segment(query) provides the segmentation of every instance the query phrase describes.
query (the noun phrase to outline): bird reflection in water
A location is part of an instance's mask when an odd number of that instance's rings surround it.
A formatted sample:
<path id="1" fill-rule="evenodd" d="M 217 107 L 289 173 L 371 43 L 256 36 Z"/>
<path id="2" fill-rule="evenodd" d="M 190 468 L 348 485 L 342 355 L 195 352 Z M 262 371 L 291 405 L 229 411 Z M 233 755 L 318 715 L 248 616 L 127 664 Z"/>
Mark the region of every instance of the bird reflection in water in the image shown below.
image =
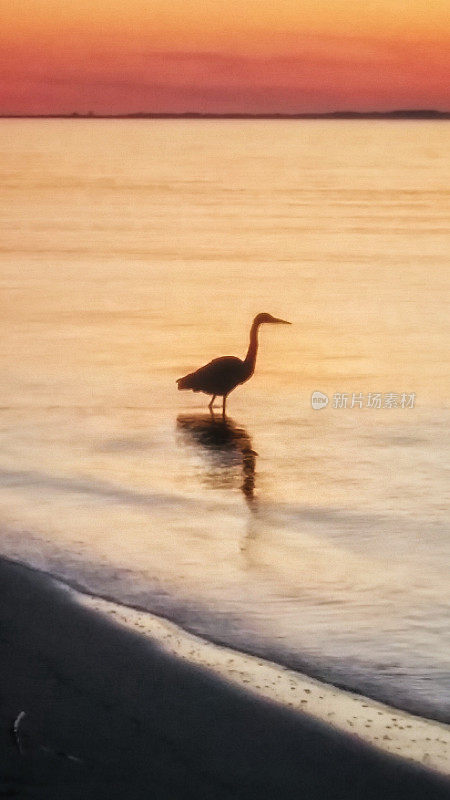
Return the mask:
<path id="1" fill-rule="evenodd" d="M 253 450 L 251 440 L 246 430 L 238 426 L 231 418 L 217 418 L 212 414 L 206 415 L 179 415 L 177 419 L 177 430 L 185 444 L 198 449 L 203 459 L 207 461 L 208 468 L 205 475 L 206 482 L 211 488 L 220 489 L 231 489 L 238 485 L 251 508 L 255 502 L 254 492 L 255 488 L 255 469 L 257 453 Z"/>

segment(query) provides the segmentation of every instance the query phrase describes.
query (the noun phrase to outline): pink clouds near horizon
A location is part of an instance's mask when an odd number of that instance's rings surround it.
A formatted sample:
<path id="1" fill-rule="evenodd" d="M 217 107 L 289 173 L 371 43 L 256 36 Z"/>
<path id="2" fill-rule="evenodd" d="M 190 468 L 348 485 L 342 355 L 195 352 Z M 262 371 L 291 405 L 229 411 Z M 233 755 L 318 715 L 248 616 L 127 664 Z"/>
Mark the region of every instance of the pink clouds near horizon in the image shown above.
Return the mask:
<path id="1" fill-rule="evenodd" d="M 60 38 L 43 30 L 35 37 L 11 31 L 9 37 L 4 33 L 0 71 L 0 113 L 123 113 L 145 111 L 162 112 L 267 113 L 324 112 L 338 110 L 388 110 L 398 108 L 450 108 L 448 31 L 436 31 L 435 38 L 375 33 L 307 32 L 300 30 L 286 34 L 284 50 L 282 32 L 276 31 L 272 40 L 255 36 L 246 51 L 242 37 L 238 43 L 224 40 L 221 47 L 169 47 L 156 37 L 105 35 L 81 36 L 79 29 L 67 27 Z"/>

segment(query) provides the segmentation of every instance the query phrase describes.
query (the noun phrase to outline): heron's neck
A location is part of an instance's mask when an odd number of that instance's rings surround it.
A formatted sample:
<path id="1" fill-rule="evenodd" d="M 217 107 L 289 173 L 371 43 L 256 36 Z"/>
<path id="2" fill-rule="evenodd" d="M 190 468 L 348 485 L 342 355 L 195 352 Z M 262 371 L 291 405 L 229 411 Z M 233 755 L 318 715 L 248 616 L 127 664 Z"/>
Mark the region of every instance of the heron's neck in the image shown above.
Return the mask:
<path id="1" fill-rule="evenodd" d="M 248 366 L 252 373 L 254 370 L 255 366 L 258 347 L 258 325 L 253 322 L 250 332 L 250 340 L 245 362 Z"/>

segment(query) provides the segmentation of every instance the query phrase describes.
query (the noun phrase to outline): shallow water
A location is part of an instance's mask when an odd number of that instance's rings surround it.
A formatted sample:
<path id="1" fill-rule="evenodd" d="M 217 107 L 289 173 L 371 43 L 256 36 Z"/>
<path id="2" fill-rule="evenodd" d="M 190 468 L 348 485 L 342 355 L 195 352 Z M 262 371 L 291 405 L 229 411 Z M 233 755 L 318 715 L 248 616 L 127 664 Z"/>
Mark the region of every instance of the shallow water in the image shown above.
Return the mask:
<path id="1" fill-rule="evenodd" d="M 319 676 L 436 718 L 449 720 L 448 459 L 448 195 L 445 169 L 449 124 L 421 122 L 3 121 L 0 127 L 1 322 L 0 495 L 1 551 L 101 594 L 166 614 L 203 635 L 292 664 Z M 207 396 L 176 392 L 175 379 L 219 354 L 245 355 L 251 318 L 262 310 L 292 321 L 292 327 L 263 326 L 255 377 L 228 398 L 228 423 L 207 415 Z M 389 393 L 415 395 L 414 408 L 367 408 L 368 392 Z M 332 408 L 334 393 L 363 394 L 363 407 Z M 311 392 L 324 391 L 331 400 L 321 411 L 311 408 Z"/>

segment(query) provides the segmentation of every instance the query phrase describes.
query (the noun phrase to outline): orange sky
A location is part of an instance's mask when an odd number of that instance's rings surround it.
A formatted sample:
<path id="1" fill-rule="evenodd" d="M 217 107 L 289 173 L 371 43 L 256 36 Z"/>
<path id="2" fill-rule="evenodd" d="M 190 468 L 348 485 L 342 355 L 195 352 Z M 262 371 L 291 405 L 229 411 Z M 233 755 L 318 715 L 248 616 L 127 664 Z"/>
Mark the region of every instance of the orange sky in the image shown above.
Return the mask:
<path id="1" fill-rule="evenodd" d="M 319 111 L 346 109 L 436 108 L 450 110 L 450 0 L 126 0 L 0 0 L 0 113 L 42 113 L 155 111 L 272 112 Z"/>

